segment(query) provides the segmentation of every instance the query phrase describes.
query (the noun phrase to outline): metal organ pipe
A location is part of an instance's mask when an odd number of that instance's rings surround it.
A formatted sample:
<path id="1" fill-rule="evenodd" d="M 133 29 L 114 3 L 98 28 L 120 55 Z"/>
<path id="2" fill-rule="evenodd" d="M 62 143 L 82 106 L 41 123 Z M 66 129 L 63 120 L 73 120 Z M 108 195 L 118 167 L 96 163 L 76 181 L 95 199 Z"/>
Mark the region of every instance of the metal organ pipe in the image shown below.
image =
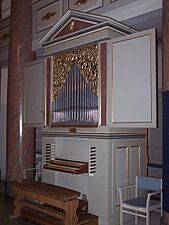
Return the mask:
<path id="1" fill-rule="evenodd" d="M 81 125 L 89 125 L 97 122 L 95 114 L 96 114 L 97 109 L 98 105 L 97 103 L 98 99 L 96 95 L 90 90 L 90 85 L 89 87 L 90 82 L 87 79 L 85 75 L 81 75 L 79 69 L 74 63 L 66 76 L 65 80 L 60 86 L 58 95 L 53 101 L 53 119 L 56 124 L 59 123 L 62 127 L 62 124 L 70 126 Z"/>

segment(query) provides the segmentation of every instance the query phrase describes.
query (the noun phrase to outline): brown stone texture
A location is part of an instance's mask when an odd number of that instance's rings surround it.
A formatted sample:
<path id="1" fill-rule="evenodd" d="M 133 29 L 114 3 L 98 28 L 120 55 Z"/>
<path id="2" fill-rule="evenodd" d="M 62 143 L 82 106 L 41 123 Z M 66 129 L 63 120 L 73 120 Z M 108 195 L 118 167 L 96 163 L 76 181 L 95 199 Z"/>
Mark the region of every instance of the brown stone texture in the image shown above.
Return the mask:
<path id="1" fill-rule="evenodd" d="M 0 1 L 0 20 L 2 17 L 2 1 Z"/>
<path id="2" fill-rule="evenodd" d="M 0 106 L 1 104 L 1 65 L 0 67 Z M 2 1 L 0 1 L 0 20 L 2 17 Z"/>
<path id="3" fill-rule="evenodd" d="M 167 0 L 163 0 L 163 19 L 162 24 L 163 28 L 163 36 L 162 40 L 163 46 L 163 89 L 164 91 L 168 91 L 169 89 L 169 1 Z"/>
<path id="4" fill-rule="evenodd" d="M 33 59 L 32 48 L 32 15 L 31 0 L 11 0 L 11 19 L 10 26 L 9 59 L 8 88 L 7 118 L 7 181 L 17 180 L 23 178 L 23 169 L 25 168 L 34 167 L 34 128 L 25 128 L 23 122 L 23 93 L 24 89 L 23 82 L 24 64 L 32 60 Z"/>

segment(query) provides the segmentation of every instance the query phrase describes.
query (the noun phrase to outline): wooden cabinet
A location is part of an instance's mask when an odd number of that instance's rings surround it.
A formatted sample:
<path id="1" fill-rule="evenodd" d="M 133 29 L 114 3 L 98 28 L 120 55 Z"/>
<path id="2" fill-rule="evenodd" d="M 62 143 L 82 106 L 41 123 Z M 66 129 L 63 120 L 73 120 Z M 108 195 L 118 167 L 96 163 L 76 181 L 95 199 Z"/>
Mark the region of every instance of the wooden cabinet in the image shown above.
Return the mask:
<path id="1" fill-rule="evenodd" d="M 47 69 L 45 60 L 39 60 L 25 65 L 24 72 L 24 124 L 30 127 L 35 127 L 44 126 L 45 124 L 46 118 L 45 120 L 46 115 L 45 111 L 46 111 L 45 103 L 46 95 L 46 75 Z"/>
<path id="2" fill-rule="evenodd" d="M 25 66 L 25 123 L 31 125 L 37 126 L 38 124 L 44 127 L 47 115 L 48 125 L 50 126 L 67 127 L 77 127 L 83 123 L 83 126 L 90 127 L 90 123 L 93 119 L 95 127 L 100 126 L 107 126 L 117 128 L 133 128 L 156 127 L 156 47 L 155 38 L 156 34 L 154 29 L 141 32 L 137 32 L 126 26 L 116 21 L 99 16 L 90 15 L 86 13 L 72 12 L 74 13 L 67 12 L 40 41 L 44 49 L 44 58 L 51 56 L 52 60 L 55 58 L 57 64 L 51 64 L 49 86 L 47 91 L 45 85 L 47 74 L 46 66 L 41 60 Z M 75 90 L 83 90 L 83 86 L 86 86 L 85 91 L 80 97 L 73 94 Z M 98 49 L 92 59 L 90 51 L 92 47 Z M 87 124 L 80 121 L 83 113 L 87 119 Z M 94 105 L 98 109 L 89 108 L 90 103 L 98 101 Z M 97 96 L 91 96 L 87 93 L 91 91 L 97 93 Z M 78 109 L 80 103 L 82 107 L 84 101 L 86 106 Z M 74 70 L 73 66 L 76 66 L 75 76 L 72 75 Z M 72 118 L 77 120 L 72 123 Z M 81 87 L 79 83 L 83 79 Z M 75 79 L 75 84 L 71 83 Z M 81 96 L 87 96 L 82 99 Z M 90 116 L 97 114 L 95 117 Z M 104 23 L 108 23 L 107 27 Z M 88 97 L 90 100 L 88 104 Z"/>
<path id="3" fill-rule="evenodd" d="M 79 191 L 87 196 L 89 201 L 89 211 L 93 214 L 98 215 L 100 220 L 99 224 L 118 224 L 118 214 L 117 212 L 119 208 L 118 203 L 118 193 L 117 188 L 123 186 L 133 184 L 136 175 L 144 175 L 146 171 L 146 157 L 144 137 L 141 133 L 137 135 L 131 134 L 125 134 L 109 133 L 109 137 L 101 132 L 99 134 L 96 132 L 85 134 L 80 134 L 74 137 L 70 134 L 60 136 L 60 133 L 48 133 L 45 127 L 42 131 L 43 152 L 42 157 L 43 164 L 44 163 L 49 160 L 57 157 L 71 160 L 88 161 L 89 165 L 90 165 L 89 155 L 91 146 L 95 147 L 95 173 L 92 174 L 88 173 L 76 175 L 57 171 L 53 171 L 43 168 L 42 176 L 43 182 L 45 182 L 73 189 L 74 190 Z M 110 221 L 109 223 L 105 222 Z"/>
<path id="4" fill-rule="evenodd" d="M 156 127 L 156 60 L 155 37 L 155 30 L 147 30 L 149 31 L 140 32 L 109 40 L 109 41 L 104 42 L 107 47 L 105 54 L 107 61 L 105 74 L 100 68 L 98 75 L 99 82 L 98 95 L 98 104 L 99 106 L 97 111 L 98 115 L 98 126 L 108 126 L 125 128 L 136 127 L 134 128 L 143 127 Z M 25 123 L 30 126 L 43 126 L 45 125 L 47 110 L 48 112 L 49 121 L 52 121 L 52 97 L 52 89 L 47 91 L 46 87 L 47 73 L 46 60 L 36 61 L 25 66 L 25 114 L 24 112 Z M 99 50 L 99 63 L 98 61 L 99 68 L 103 64 L 103 60 L 102 52 Z M 52 72 L 49 76 L 51 85 L 52 85 Z M 102 124 L 102 118 L 106 118 L 105 124 Z M 66 101 L 63 100 L 63 108 Z M 98 45 L 101 46 L 100 42 Z"/>

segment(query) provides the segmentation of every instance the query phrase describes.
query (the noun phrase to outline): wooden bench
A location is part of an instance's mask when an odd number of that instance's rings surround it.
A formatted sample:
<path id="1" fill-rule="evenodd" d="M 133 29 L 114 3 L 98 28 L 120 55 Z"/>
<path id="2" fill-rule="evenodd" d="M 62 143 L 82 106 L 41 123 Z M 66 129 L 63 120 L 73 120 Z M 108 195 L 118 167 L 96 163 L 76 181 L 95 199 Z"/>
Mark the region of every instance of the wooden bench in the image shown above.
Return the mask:
<path id="1" fill-rule="evenodd" d="M 48 215 L 52 215 L 60 218 L 61 220 L 63 217 L 63 223 L 66 225 L 77 225 L 78 223 L 77 210 L 79 203 L 80 192 L 58 186 L 33 181 L 23 180 L 25 181 L 17 182 L 13 182 L 13 192 L 15 193 L 16 197 L 14 204 L 15 205 L 14 216 L 17 217 L 21 216 L 21 211 L 23 207 L 27 206 L 33 209 L 38 211 L 43 212 Z M 55 207 L 61 209 L 60 213 L 54 213 L 57 211 L 54 211 Z M 52 209 L 48 210 L 45 206 L 46 205 L 53 207 L 54 207 L 54 209 Z M 39 202 L 40 204 L 36 203 Z"/>

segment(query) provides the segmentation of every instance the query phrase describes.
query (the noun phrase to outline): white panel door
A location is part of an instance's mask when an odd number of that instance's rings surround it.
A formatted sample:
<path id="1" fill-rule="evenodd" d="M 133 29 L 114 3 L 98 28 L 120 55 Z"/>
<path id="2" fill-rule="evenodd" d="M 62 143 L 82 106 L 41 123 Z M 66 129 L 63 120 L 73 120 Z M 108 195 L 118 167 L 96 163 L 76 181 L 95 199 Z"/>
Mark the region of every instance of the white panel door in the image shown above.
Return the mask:
<path id="1" fill-rule="evenodd" d="M 40 61 L 35 61 L 26 65 L 25 64 L 24 71 L 24 122 L 27 126 L 32 127 L 34 127 L 43 126 L 45 122 L 45 99 L 46 93 L 45 95 L 46 87 L 45 89 L 46 80 L 45 71 L 47 71 L 46 66 L 46 61 L 44 60 L 38 60 Z"/>
<path id="2" fill-rule="evenodd" d="M 109 56 L 108 59 L 108 89 L 107 96 L 109 104 L 108 104 L 108 124 L 117 127 L 156 127 L 156 55 L 155 30 L 153 29 L 118 38 L 109 42 L 110 47 L 108 51 Z"/>

